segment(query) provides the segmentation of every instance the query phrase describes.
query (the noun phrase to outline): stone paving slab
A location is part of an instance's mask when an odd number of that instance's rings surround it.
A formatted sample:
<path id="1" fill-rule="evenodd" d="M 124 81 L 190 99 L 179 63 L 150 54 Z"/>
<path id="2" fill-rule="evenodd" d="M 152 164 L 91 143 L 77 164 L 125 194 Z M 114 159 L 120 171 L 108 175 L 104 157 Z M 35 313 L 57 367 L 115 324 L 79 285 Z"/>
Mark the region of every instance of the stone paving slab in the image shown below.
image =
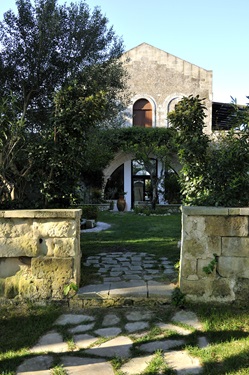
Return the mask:
<path id="1" fill-rule="evenodd" d="M 95 256 L 89 256 L 84 263 L 85 267 L 93 265 L 96 269 L 96 273 L 103 278 L 102 285 L 99 281 L 91 285 L 86 285 L 78 290 L 78 298 L 87 300 L 88 306 L 90 300 L 101 303 L 101 300 L 111 300 L 115 303 L 120 304 L 120 298 L 130 297 L 133 298 L 148 298 L 157 299 L 165 303 L 170 302 L 172 293 L 176 285 L 171 282 L 176 273 L 171 262 L 164 257 L 156 260 L 155 255 L 151 254 L 132 252 L 120 252 L 107 253 L 103 252 Z M 164 276 L 163 283 L 157 280 Z M 164 272 L 166 272 L 169 279 L 165 279 Z"/>
<path id="2" fill-rule="evenodd" d="M 62 326 L 70 324 L 75 325 L 85 322 L 91 322 L 95 319 L 93 317 L 89 315 L 75 314 L 63 314 L 55 321 L 54 325 L 62 325 Z"/>
<path id="3" fill-rule="evenodd" d="M 91 345 L 98 340 L 98 338 L 88 334 L 78 334 L 73 336 L 73 340 L 78 349 L 84 349 L 89 348 L 90 344 Z"/>
<path id="4" fill-rule="evenodd" d="M 199 321 L 195 313 L 191 311 L 180 310 L 182 311 L 175 312 L 177 313 L 173 316 L 172 321 L 184 323 L 185 324 L 191 326 L 197 330 L 202 330 L 202 325 Z"/>
<path id="5" fill-rule="evenodd" d="M 120 322 L 120 318 L 115 314 L 107 314 L 106 316 L 105 314 L 102 324 L 103 328 L 104 327 L 112 326 L 118 324 Z"/>
<path id="6" fill-rule="evenodd" d="M 123 331 L 118 327 L 109 327 L 105 328 L 101 328 L 93 332 L 96 334 L 96 335 L 106 337 L 113 337 L 118 335 Z"/>
<path id="7" fill-rule="evenodd" d="M 145 321 L 141 321 L 137 322 L 127 323 L 125 326 L 126 331 L 130 333 L 132 333 L 134 332 L 143 330 L 149 328 L 149 323 Z"/>
<path id="8" fill-rule="evenodd" d="M 120 336 L 116 338 L 115 338 L 97 346 L 95 346 L 87 350 L 86 351 L 87 354 L 99 356 L 104 357 L 109 357 L 109 358 L 117 356 L 121 358 L 126 358 L 130 357 L 130 350 L 132 346 L 133 343 L 131 339 L 125 336 Z"/>
<path id="9" fill-rule="evenodd" d="M 130 310 L 126 309 L 125 311 L 118 309 L 108 312 L 104 308 L 102 314 L 97 313 L 92 315 L 82 314 L 62 314 L 60 318 L 55 321 L 56 325 L 63 325 L 65 330 L 72 333 L 71 330 L 75 330 L 75 334 L 73 334 L 73 340 L 78 351 L 76 356 L 73 351 L 70 355 L 65 354 L 65 350 L 69 350 L 66 343 L 62 341 L 61 335 L 55 331 L 51 331 L 41 337 L 38 343 L 35 347 L 39 351 L 52 351 L 47 355 L 41 355 L 24 360 L 23 364 L 17 368 L 17 375 L 52 375 L 53 359 L 57 358 L 58 363 L 62 363 L 68 375 L 98 375 L 100 371 L 105 375 L 114 375 L 115 372 L 110 363 L 110 359 L 114 357 L 120 357 L 128 360 L 122 367 L 123 373 L 127 375 L 136 375 L 144 371 L 153 357 L 155 351 L 161 350 L 165 361 L 168 365 L 175 369 L 177 375 L 197 374 L 201 373 L 202 367 L 198 360 L 189 355 L 186 351 L 181 348 L 185 345 L 185 337 L 193 331 L 183 328 L 176 325 L 172 322 L 160 322 L 155 325 L 162 329 L 173 330 L 184 338 L 175 340 L 167 339 L 161 334 L 156 337 L 154 341 L 135 345 L 141 350 L 149 354 L 139 357 L 132 358 L 131 348 L 136 337 L 143 337 L 146 333 L 146 329 L 140 333 L 138 332 L 146 327 L 148 334 L 150 323 L 153 319 L 154 326 L 156 317 L 154 312 L 148 308 L 137 308 L 131 307 Z M 181 322 L 187 322 L 192 328 L 201 327 L 197 317 L 193 312 L 183 310 L 177 312 L 174 316 L 172 320 L 181 319 Z M 196 345 L 201 348 L 207 346 L 208 342 L 203 334 L 196 338 Z M 87 325 L 91 332 L 76 334 L 78 329 Z M 100 337 L 106 338 L 106 342 L 97 343 Z M 126 331 L 130 335 L 132 339 L 121 334 Z M 99 328 L 92 333 L 95 323 Z M 120 335 L 112 339 L 112 335 Z M 164 319 L 161 315 L 158 319 Z M 53 358 L 52 353 L 56 353 Z"/>
<path id="10" fill-rule="evenodd" d="M 124 373 L 126 375 L 136 375 L 142 373 L 148 366 L 154 357 L 154 355 L 147 355 L 149 356 L 135 357 L 133 358 L 122 366 L 120 369 L 120 371 Z"/>
<path id="11" fill-rule="evenodd" d="M 109 297 L 110 289 L 110 283 L 102 283 L 104 284 L 99 284 L 87 285 L 80 288 L 79 289 L 77 295 L 81 298 L 89 298 L 87 299 L 94 298 L 107 298 Z"/>
<path id="12" fill-rule="evenodd" d="M 143 281 L 135 281 L 131 280 L 133 281 L 125 282 L 126 281 L 112 283 L 110 289 L 110 297 L 124 296 L 129 297 L 141 297 L 146 298 L 147 296 L 147 286 L 145 282 Z"/>
<path id="13" fill-rule="evenodd" d="M 140 349 L 143 351 L 150 353 L 154 353 L 157 350 L 167 351 L 168 350 L 179 346 L 184 345 L 185 341 L 183 340 L 174 340 L 166 339 L 168 340 L 155 341 L 147 343 L 140 345 Z"/>
<path id="14" fill-rule="evenodd" d="M 137 271 L 137 273 L 140 273 L 144 280 L 148 277 L 148 274 L 153 274 L 155 278 L 160 275 L 163 275 L 164 271 L 168 272 L 170 276 L 175 272 L 174 268 L 171 262 L 166 260 L 163 258 L 159 259 L 155 259 L 155 255 L 150 255 L 145 253 L 127 252 L 116 252 L 111 253 L 101 253 L 95 256 L 90 256 L 85 260 L 84 265 L 89 266 L 93 265 L 96 269 L 96 272 L 101 275 L 105 278 L 112 276 L 116 276 L 122 277 L 130 271 Z M 114 273 L 118 271 L 118 275 Z"/>
<path id="15" fill-rule="evenodd" d="M 153 280 L 149 280 L 147 283 L 148 287 L 148 296 L 151 297 L 156 297 L 154 296 L 161 297 L 171 297 L 172 293 L 172 291 L 175 287 L 175 285 L 170 283 L 166 284 L 168 283 L 158 282 Z"/>
<path id="16" fill-rule="evenodd" d="M 25 360 L 17 369 L 16 375 L 51 375 L 50 369 L 53 361 L 53 357 L 52 356 L 44 355 L 40 355 L 42 356 L 38 356 Z"/>
<path id="17" fill-rule="evenodd" d="M 69 329 L 69 333 L 73 334 L 78 333 L 82 333 L 90 330 L 94 327 L 95 323 L 89 323 L 91 324 L 79 325 L 77 326 Z"/>
<path id="18" fill-rule="evenodd" d="M 42 352 L 48 352 L 61 353 L 66 352 L 68 351 L 68 347 L 67 343 L 64 342 L 62 336 L 58 333 L 55 331 L 51 331 L 41 337 L 37 344 L 32 348 L 29 350 L 33 353 Z"/>
<path id="19" fill-rule="evenodd" d="M 53 324 L 63 326 L 68 333 L 73 335 L 74 342 L 78 350 L 85 349 L 69 356 L 64 353 L 69 350 L 59 333 L 55 331 L 49 332 L 41 337 L 38 343 L 31 351 L 35 348 L 40 352 L 52 352 L 48 355 L 42 355 L 27 359 L 19 366 L 17 375 L 51 375 L 52 359 L 60 359 L 68 375 L 95 375 L 101 373 L 105 375 L 114 375 L 114 371 L 109 360 L 114 357 L 129 359 L 120 369 L 127 375 L 137 375 L 146 369 L 156 350 L 161 350 L 167 363 L 176 370 L 177 375 L 199 374 L 201 370 L 201 365 L 181 348 L 185 343 L 184 338 L 176 340 L 166 339 L 163 335 L 159 335 L 152 341 L 136 346 L 149 355 L 132 358 L 132 351 L 133 341 L 122 333 L 129 334 L 132 338 L 141 337 L 149 330 L 151 320 L 156 323 L 154 313 L 148 307 L 139 308 L 131 306 L 130 310 L 126 309 L 124 313 L 118 309 L 113 312 L 104 312 L 103 316 L 83 314 L 64 314 Z M 131 300 L 144 302 L 150 298 L 159 301 L 170 302 L 175 285 L 165 279 L 161 282 L 159 278 L 165 272 L 170 277 L 174 277 L 172 264 L 166 258 L 162 258 L 158 261 L 153 256 L 149 256 L 145 253 L 120 252 L 110 253 L 104 253 L 88 258 L 86 264 L 95 266 L 98 274 L 104 278 L 112 276 L 107 283 L 98 283 L 81 287 L 77 297 L 87 301 L 95 300 L 102 304 L 104 300 L 111 301 L 121 301 Z M 201 330 L 202 326 L 194 312 L 182 310 L 173 315 L 172 322 L 163 321 L 163 316 L 158 317 L 162 322 L 155 324 L 163 330 L 172 330 L 185 337 L 193 331 L 175 325 L 174 322 L 187 324 L 194 329 Z M 196 338 L 196 343 L 201 349 L 209 344 L 203 335 Z M 100 337 L 104 337 L 107 341 L 97 344 Z M 115 277 L 120 277 L 121 281 L 113 281 Z M 51 357 L 54 352 L 56 357 Z M 124 280 L 127 276 L 129 281 Z"/>
<path id="20" fill-rule="evenodd" d="M 199 348 L 206 348 L 209 344 L 209 343 L 206 337 L 202 336 L 200 338 L 199 336 L 197 340 Z"/>
<path id="21" fill-rule="evenodd" d="M 199 359 L 193 357 L 189 355 L 187 351 L 183 350 L 184 351 L 172 351 L 165 353 L 164 354 L 164 358 L 167 364 L 175 370 L 176 370 L 177 374 L 178 375 L 187 375 L 192 374 L 190 375 L 200 374 L 202 371 L 202 367 L 200 363 Z"/>
<path id="22" fill-rule="evenodd" d="M 95 375 L 99 374 L 106 375 L 115 375 L 112 367 L 110 363 L 108 363 L 105 359 L 101 358 L 82 358 L 70 356 L 66 356 L 61 358 L 64 368 L 67 372 L 68 375 Z"/>

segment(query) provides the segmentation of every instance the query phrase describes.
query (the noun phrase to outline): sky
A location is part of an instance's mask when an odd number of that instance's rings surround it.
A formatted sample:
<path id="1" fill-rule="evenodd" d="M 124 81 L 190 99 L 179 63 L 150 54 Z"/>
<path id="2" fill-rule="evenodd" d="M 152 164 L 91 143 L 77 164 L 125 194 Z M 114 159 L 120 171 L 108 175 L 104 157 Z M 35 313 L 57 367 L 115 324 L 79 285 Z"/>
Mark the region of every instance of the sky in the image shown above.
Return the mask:
<path id="1" fill-rule="evenodd" d="M 140 44 L 145 42 L 191 63 L 213 72 L 213 101 L 224 102 L 231 102 L 231 97 L 236 98 L 238 104 L 244 104 L 249 102 L 245 96 L 249 96 L 249 57 L 248 28 L 249 0 L 176 0 L 85 0 L 91 9 L 97 6 L 101 8 L 102 14 L 108 18 L 109 26 L 113 27 L 117 36 L 121 37 L 126 51 L 135 47 Z M 4 19 L 2 14 L 9 9 L 16 10 L 15 0 L 0 1 L 0 20 Z M 78 2 L 77 0 L 57 0 L 59 4 Z"/>

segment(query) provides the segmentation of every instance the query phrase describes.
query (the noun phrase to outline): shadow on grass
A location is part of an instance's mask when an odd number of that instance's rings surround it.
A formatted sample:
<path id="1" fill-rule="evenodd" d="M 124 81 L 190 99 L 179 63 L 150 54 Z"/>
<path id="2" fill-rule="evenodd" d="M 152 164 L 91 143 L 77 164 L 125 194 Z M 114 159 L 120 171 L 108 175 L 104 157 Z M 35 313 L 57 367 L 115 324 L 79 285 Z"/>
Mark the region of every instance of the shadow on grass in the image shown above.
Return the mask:
<path id="1" fill-rule="evenodd" d="M 14 371 L 17 366 L 28 356 L 29 358 L 28 348 L 32 347 L 38 340 L 40 336 L 51 328 L 54 322 L 61 313 L 61 309 L 59 307 L 51 305 L 52 306 L 42 307 L 28 306 L 21 304 L 22 305 L 10 306 L 5 306 L 1 308 L 0 315 L 0 373 L 3 374 Z"/>
<path id="2" fill-rule="evenodd" d="M 239 354 L 235 355 L 231 355 L 225 359 L 223 360 L 210 360 L 204 363 L 203 368 L 203 375 L 227 375 L 231 374 L 235 375 L 245 375 L 249 374 L 249 356 L 248 349 L 240 352 Z"/>

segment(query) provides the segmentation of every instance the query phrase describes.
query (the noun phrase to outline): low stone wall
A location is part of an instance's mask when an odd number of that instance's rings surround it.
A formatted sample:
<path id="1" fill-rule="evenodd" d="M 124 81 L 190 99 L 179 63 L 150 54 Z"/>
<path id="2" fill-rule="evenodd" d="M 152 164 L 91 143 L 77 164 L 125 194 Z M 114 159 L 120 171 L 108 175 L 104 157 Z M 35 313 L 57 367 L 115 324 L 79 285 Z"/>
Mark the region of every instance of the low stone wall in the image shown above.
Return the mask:
<path id="1" fill-rule="evenodd" d="M 80 260 L 81 256 L 80 245 L 80 225 L 81 209 L 59 210 L 26 210 L 4 211 L 0 212 L 0 297 L 13 298 L 17 296 L 33 300 L 46 299 L 60 299 L 64 297 L 63 292 L 64 286 L 72 282 L 79 286 L 80 276 Z"/>
<path id="2" fill-rule="evenodd" d="M 159 209 L 160 209 L 166 213 L 172 214 L 175 213 L 180 213 L 181 211 L 181 205 L 179 204 L 156 204 L 156 208 Z M 149 201 L 136 201 L 134 205 L 136 207 L 151 207 L 151 202 Z"/>
<path id="3" fill-rule="evenodd" d="M 187 300 L 197 302 L 235 303 L 241 305 L 249 305 L 249 208 L 195 207 L 182 207 L 182 237 L 181 256 L 180 279 L 180 291 L 186 295 Z"/>

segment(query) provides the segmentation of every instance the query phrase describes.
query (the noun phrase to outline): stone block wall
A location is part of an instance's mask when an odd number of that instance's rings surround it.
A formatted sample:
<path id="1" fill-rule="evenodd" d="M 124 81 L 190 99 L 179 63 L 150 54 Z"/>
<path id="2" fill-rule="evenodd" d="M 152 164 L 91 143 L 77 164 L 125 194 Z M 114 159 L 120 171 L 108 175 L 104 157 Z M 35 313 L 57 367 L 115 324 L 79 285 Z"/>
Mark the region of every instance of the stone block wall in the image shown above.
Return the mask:
<path id="1" fill-rule="evenodd" d="M 4 211 L 0 212 L 0 297 L 13 298 L 17 296 L 33 300 L 46 299 L 60 299 L 64 297 L 63 292 L 64 286 L 72 282 L 79 286 L 80 276 L 80 261 L 81 257 L 80 242 L 80 226 L 81 210 L 79 209 L 59 210 L 24 210 Z"/>
<path id="2" fill-rule="evenodd" d="M 241 305 L 249 305 L 249 208 L 195 207 L 182 207 L 182 240 L 181 251 L 180 284 L 180 291 L 186 295 L 188 301 L 198 302 L 235 303 Z"/>
<path id="3" fill-rule="evenodd" d="M 211 134 L 212 90 L 212 82 L 213 76 L 212 71 L 204 69 L 146 43 L 142 43 L 136 47 L 126 52 L 122 55 L 121 60 L 128 74 L 127 83 L 128 90 L 127 94 L 133 98 L 132 102 L 140 98 L 151 99 L 151 103 L 154 103 L 155 121 L 154 126 L 161 127 L 165 127 L 167 123 L 167 115 L 170 103 L 172 99 L 179 98 L 183 96 L 198 95 L 202 98 L 205 98 L 205 105 L 207 109 L 205 121 L 205 127 L 204 131 L 208 134 Z M 127 126 L 131 122 L 132 116 L 132 110 L 127 112 L 129 120 L 127 118 Z"/>

